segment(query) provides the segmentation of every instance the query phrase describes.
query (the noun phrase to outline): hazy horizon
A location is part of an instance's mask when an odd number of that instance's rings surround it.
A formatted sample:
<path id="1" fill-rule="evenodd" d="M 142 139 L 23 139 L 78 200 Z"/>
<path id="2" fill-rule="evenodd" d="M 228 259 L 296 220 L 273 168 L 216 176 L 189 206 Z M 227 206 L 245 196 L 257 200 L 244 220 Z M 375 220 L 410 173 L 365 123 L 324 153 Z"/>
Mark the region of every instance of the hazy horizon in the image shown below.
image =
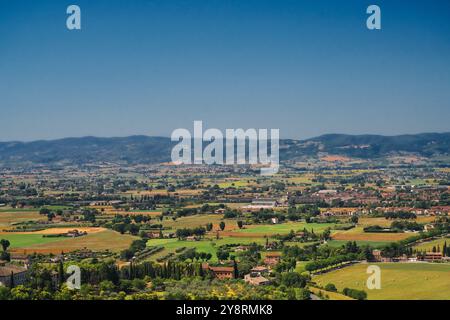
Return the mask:
<path id="1" fill-rule="evenodd" d="M 124 138 L 142 136 L 154 138 L 165 138 L 170 139 L 170 134 L 169 136 L 157 135 L 135 134 L 129 134 L 131 135 L 119 136 L 97 136 L 93 135 L 73 136 L 59 137 L 47 139 L 18 140 L 0 140 L 0 143 L 13 143 L 11 142 L 27 143 L 41 141 L 51 141 L 69 139 L 95 138 L 107 139 Z M 376 134 L 364 134 L 366 133 L 357 134 L 339 133 L 333 132 L 325 133 L 314 136 L 299 138 L 284 137 L 280 136 L 280 139 L 289 140 L 306 140 L 326 135 L 339 135 L 362 136 L 366 135 L 381 136 L 389 137 L 400 136 L 416 135 L 425 134 L 446 134 L 450 133 L 450 131 L 433 132 L 404 133 L 392 135 Z M 209 129 L 208 127 L 204 129 Z"/>

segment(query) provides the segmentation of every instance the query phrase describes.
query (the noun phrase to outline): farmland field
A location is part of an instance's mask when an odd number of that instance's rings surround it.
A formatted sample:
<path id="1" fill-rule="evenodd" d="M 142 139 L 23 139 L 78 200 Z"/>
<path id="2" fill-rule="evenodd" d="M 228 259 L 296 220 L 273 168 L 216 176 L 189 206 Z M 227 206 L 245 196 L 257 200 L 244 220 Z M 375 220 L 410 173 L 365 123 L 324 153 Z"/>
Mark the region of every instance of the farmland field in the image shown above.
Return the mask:
<path id="1" fill-rule="evenodd" d="M 390 220 L 383 217 L 361 217 L 358 222 L 358 226 L 361 227 L 365 227 L 373 225 L 378 225 L 384 227 L 389 227 L 394 220 Z M 435 220 L 435 217 L 429 216 L 418 216 L 417 218 L 412 221 L 414 221 L 418 223 L 429 223 Z"/>
<path id="2" fill-rule="evenodd" d="M 358 225 L 354 228 L 344 231 L 335 231 L 332 235 L 333 240 L 340 241 L 356 241 L 360 243 L 364 243 L 374 245 L 377 243 L 380 244 L 385 244 L 391 242 L 400 241 L 415 235 L 414 233 L 366 233 L 363 229 L 368 226 L 378 225 L 382 227 L 389 227 L 394 220 L 389 220 L 382 217 L 361 217 L 358 222 Z M 418 223 L 428 223 L 432 222 L 436 218 L 432 217 L 428 217 L 422 216 L 414 220 Z"/>
<path id="3" fill-rule="evenodd" d="M 147 246 L 163 246 L 164 250 L 158 254 L 150 258 L 155 259 L 168 253 L 173 252 L 178 248 L 186 247 L 187 248 L 195 248 L 199 252 L 211 253 L 212 257 L 211 262 L 217 262 L 216 250 L 220 246 L 228 244 L 241 244 L 243 245 L 253 243 L 264 244 L 265 240 L 262 238 L 257 239 L 249 238 L 239 238 L 225 237 L 217 240 L 215 239 L 207 239 L 199 241 L 189 241 L 174 239 L 152 239 L 147 242 Z"/>
<path id="4" fill-rule="evenodd" d="M 366 286 L 368 275 L 366 272 L 368 264 L 359 264 L 355 265 L 314 277 L 313 281 L 322 286 L 333 282 L 340 292 L 346 287 L 366 291 L 370 300 L 394 299 L 405 300 L 450 299 L 450 264 L 407 263 L 384 263 L 378 265 L 381 269 L 381 290 L 368 290 Z"/>
<path id="5" fill-rule="evenodd" d="M 122 235 L 114 231 L 106 230 L 105 231 L 89 234 L 85 236 L 74 238 L 45 238 L 41 235 L 29 234 L 19 235 L 9 234 L 5 236 L 1 235 L 2 238 L 7 238 L 12 237 L 11 244 L 21 251 L 25 250 L 29 253 L 33 252 L 42 253 L 49 253 L 58 254 L 62 252 L 62 251 L 67 252 L 85 248 L 92 250 L 102 250 L 119 251 L 128 248 L 132 241 L 137 238 L 130 235 Z M 19 246 L 13 244 L 19 242 Z"/>
<path id="6" fill-rule="evenodd" d="M 245 226 L 247 228 L 236 231 L 236 233 L 249 234 L 257 234 L 260 236 L 268 235 L 267 236 L 278 234 L 288 234 L 291 230 L 296 231 L 301 231 L 305 228 L 309 231 L 313 231 L 318 233 L 323 232 L 326 228 L 331 228 L 335 225 L 331 223 L 324 223 L 320 224 L 316 223 L 292 222 L 288 222 L 286 223 L 277 224 L 269 225 L 255 225 Z"/>
<path id="7" fill-rule="evenodd" d="M 2 207 L 4 208 L 0 209 L 0 213 L 11 212 L 37 212 L 37 210 L 33 208 L 18 208 Z"/>
<path id="8" fill-rule="evenodd" d="M 231 181 L 223 182 L 218 184 L 219 188 L 228 188 L 232 187 L 237 188 L 242 188 L 247 186 L 250 184 L 245 180 L 240 180 L 236 181 Z"/>
<path id="9" fill-rule="evenodd" d="M 393 242 L 402 240 L 410 237 L 414 235 L 414 233 L 365 233 L 362 226 L 359 226 L 352 229 L 345 231 L 339 231 L 332 234 L 333 240 L 354 241 L 360 241 L 383 242 Z"/>
<path id="10" fill-rule="evenodd" d="M 46 315 L 55 311 L 50 301 L 118 301 L 127 314 L 136 309 L 129 301 L 145 301 L 146 313 L 157 318 L 157 308 L 170 318 L 210 318 L 223 313 L 237 319 L 249 315 L 278 317 L 274 301 L 293 301 L 295 318 L 309 317 L 305 305 L 319 304 L 312 312 L 330 311 L 338 317 L 336 307 L 322 308 L 320 300 L 450 299 L 450 89 L 450 14 L 450 0 L 393 3 L 358 1 L 187 1 L 25 1 L 0 1 L 0 152 L 0 301 L 46 301 Z M 376 277 L 366 269 L 377 274 L 381 265 L 382 290 L 369 290 Z M 412 308 L 395 305 L 405 319 L 420 306 L 416 302 Z M 349 305 L 343 315 L 366 316 Z M 215 301 L 215 309 L 196 301 Z M 392 312 L 378 308 L 373 315 Z"/>
<path id="11" fill-rule="evenodd" d="M 433 247 L 439 248 L 442 250 L 444 243 L 447 243 L 447 246 L 450 246 L 450 237 L 446 237 L 448 238 L 444 238 L 433 240 L 434 241 L 424 242 L 419 244 L 415 246 L 414 245 L 414 249 L 421 251 L 428 251 L 426 252 L 432 251 Z"/>
<path id="12" fill-rule="evenodd" d="M 213 223 L 213 229 L 215 230 L 219 229 L 219 224 L 221 221 L 225 222 L 225 230 L 233 230 L 238 228 L 237 225 L 236 220 L 228 219 L 222 219 L 223 215 L 213 214 L 199 214 L 197 215 L 182 217 L 175 220 L 170 219 L 166 219 L 161 222 L 164 227 L 171 228 L 192 228 L 202 226 L 204 226 L 209 223 Z"/>
<path id="13" fill-rule="evenodd" d="M 23 209 L 19 210 L 9 209 L 6 211 L 0 211 L 0 230 L 7 229 L 13 226 L 13 224 L 22 222 L 31 221 L 46 220 L 46 217 L 41 215 L 35 210 L 25 210 Z"/>
<path id="14" fill-rule="evenodd" d="M 47 244 L 61 240 L 58 238 L 47 238 L 40 234 L 26 234 L 6 233 L 0 234 L 0 239 L 5 239 L 10 241 L 11 245 L 11 249 L 26 248 L 41 244 Z"/>
<path id="15" fill-rule="evenodd" d="M 216 250 L 213 245 L 212 241 L 180 241 L 177 239 L 154 239 L 147 242 L 147 246 L 163 246 L 165 249 L 162 255 L 173 252 L 178 248 L 186 247 L 187 248 L 195 248 L 199 252 L 211 253 L 213 257 L 213 261 L 217 259 L 215 254 Z"/>
<path id="16" fill-rule="evenodd" d="M 367 241 L 361 240 L 363 241 L 357 240 L 359 241 L 355 241 L 359 247 L 360 246 L 369 245 L 375 248 L 379 248 L 387 245 L 392 242 L 388 241 Z M 331 247 L 340 247 L 345 244 L 349 241 L 343 240 L 332 240 L 327 242 L 327 245 Z"/>

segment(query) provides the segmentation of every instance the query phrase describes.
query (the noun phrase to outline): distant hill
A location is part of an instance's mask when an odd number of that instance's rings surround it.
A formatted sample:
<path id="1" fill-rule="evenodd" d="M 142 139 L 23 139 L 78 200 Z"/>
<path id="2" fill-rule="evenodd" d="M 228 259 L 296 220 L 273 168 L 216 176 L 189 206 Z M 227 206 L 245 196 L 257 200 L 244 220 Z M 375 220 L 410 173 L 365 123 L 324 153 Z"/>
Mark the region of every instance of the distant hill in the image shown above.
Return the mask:
<path id="1" fill-rule="evenodd" d="M 371 135 L 357 135 L 329 134 L 310 139 L 309 142 L 317 142 L 327 152 L 333 154 L 338 154 L 353 157 L 358 157 L 367 158 L 384 156 L 390 153 L 405 152 L 416 153 L 423 156 L 431 156 L 439 154 L 446 154 L 450 153 L 450 133 L 425 133 L 421 134 L 391 136 Z"/>
<path id="2" fill-rule="evenodd" d="M 0 163 L 5 165 L 44 164 L 81 164 L 99 162 L 110 162 L 134 164 L 156 163 L 170 161 L 171 148 L 175 144 L 165 137 L 131 136 L 119 138 L 103 138 L 93 137 L 71 138 L 47 141 L 21 142 L 0 142 Z M 282 160 L 293 159 L 304 156 L 317 156 L 318 152 L 361 158 L 378 158 L 391 154 L 407 152 L 429 157 L 437 155 L 450 154 L 450 133 L 426 133 L 422 134 L 392 136 L 370 135 L 357 135 L 329 134 L 305 140 L 294 140 L 288 139 L 280 141 L 280 156 Z"/>
<path id="3" fill-rule="evenodd" d="M 96 162 L 141 163 L 155 163 L 169 161 L 172 144 L 169 138 L 162 137 L 130 136 L 131 137 L 113 138 L 83 137 L 81 138 L 68 138 L 48 141 L 20 142 L 7 142 L 0 143 L 0 162 L 10 164 L 18 163 L 41 164 L 80 164 Z"/>

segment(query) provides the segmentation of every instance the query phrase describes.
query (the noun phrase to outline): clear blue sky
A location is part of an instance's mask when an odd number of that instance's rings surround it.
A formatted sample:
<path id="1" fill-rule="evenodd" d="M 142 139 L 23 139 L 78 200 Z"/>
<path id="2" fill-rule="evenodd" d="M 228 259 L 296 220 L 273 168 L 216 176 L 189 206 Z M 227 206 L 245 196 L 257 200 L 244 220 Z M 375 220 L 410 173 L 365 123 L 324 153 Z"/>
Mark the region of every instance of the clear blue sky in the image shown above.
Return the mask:
<path id="1" fill-rule="evenodd" d="M 137 134 L 169 136 L 174 129 L 184 127 L 192 130 L 193 120 L 203 120 L 208 128 L 279 128 L 282 137 L 305 138 L 326 133 L 364 133 L 391 134 L 450 131 L 450 0 L 419 1 L 391 0 L 387 1 L 325 0 L 172 0 L 146 1 L 130 0 L 48 1 L 0 0 L 0 141 L 47 139 L 75 136 L 123 136 Z M 369 31 L 366 27 L 366 7 L 377 3 L 382 9 L 382 31 Z M 66 7 L 71 4 L 80 5 L 82 12 L 82 31 L 66 30 Z"/>

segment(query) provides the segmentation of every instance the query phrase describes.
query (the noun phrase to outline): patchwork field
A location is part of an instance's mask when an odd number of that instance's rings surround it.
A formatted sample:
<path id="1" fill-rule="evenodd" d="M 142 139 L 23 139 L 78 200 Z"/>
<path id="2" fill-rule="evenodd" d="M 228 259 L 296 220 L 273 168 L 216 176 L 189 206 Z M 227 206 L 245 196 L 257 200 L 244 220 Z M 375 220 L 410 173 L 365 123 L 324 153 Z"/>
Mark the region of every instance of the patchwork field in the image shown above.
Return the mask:
<path id="1" fill-rule="evenodd" d="M 4 211 L 0 210 L 0 231 L 6 229 L 10 229 L 14 224 L 22 222 L 31 221 L 37 221 L 41 220 L 44 221 L 48 219 L 44 216 L 40 215 L 35 209 L 31 210 L 22 209 L 18 210 L 12 209 L 8 209 Z"/>
<path id="2" fill-rule="evenodd" d="M 381 269 L 381 290 L 368 290 L 366 286 L 366 282 L 369 275 L 366 272 L 368 264 L 359 264 L 348 267 L 321 275 L 315 276 L 313 280 L 322 287 L 331 282 L 341 291 L 346 287 L 366 291 L 370 300 L 418 300 L 437 299 L 450 300 L 450 264 L 407 263 L 383 263 L 377 264 Z"/>

